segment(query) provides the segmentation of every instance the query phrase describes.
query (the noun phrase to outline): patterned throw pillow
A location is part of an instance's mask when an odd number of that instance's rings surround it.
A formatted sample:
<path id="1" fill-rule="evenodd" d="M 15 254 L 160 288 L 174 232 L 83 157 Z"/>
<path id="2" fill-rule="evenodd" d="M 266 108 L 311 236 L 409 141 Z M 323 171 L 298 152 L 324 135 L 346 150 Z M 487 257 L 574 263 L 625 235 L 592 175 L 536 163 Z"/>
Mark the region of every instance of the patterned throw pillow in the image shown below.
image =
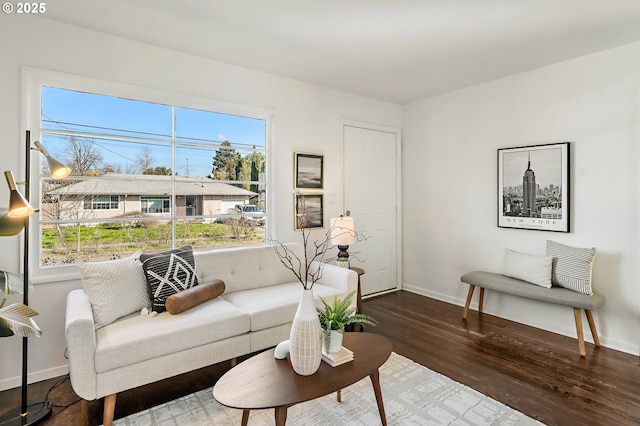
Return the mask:
<path id="1" fill-rule="evenodd" d="M 132 256 L 122 259 L 98 262 L 88 262 L 77 264 L 82 277 L 83 286 L 88 296 L 93 312 L 96 329 L 103 327 L 122 317 L 138 311 L 150 305 L 145 276 L 142 266 L 138 259 L 140 251 Z"/>
<path id="2" fill-rule="evenodd" d="M 589 295 L 593 295 L 592 284 L 592 267 L 596 252 L 595 248 L 579 248 L 567 246 L 547 239 L 546 254 L 553 257 L 552 276 L 552 284 L 560 286 L 581 293 Z"/>
<path id="3" fill-rule="evenodd" d="M 198 282 L 196 275 L 195 262 L 192 246 L 188 245 L 168 251 L 154 254 L 142 254 L 140 257 L 146 278 L 149 296 L 152 300 L 152 310 L 159 313 L 166 311 L 165 302 L 168 297 L 183 290 L 196 286 Z"/>

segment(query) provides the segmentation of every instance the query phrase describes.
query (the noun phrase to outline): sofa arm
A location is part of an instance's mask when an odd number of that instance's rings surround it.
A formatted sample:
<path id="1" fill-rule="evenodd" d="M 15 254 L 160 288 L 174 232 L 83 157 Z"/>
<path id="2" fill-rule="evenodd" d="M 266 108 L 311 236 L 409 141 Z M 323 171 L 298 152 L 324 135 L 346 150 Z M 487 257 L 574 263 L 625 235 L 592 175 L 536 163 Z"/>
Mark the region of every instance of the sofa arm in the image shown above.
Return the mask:
<path id="1" fill-rule="evenodd" d="M 69 361 L 71 383 L 74 390 L 78 395 L 87 400 L 93 400 L 97 398 L 97 379 L 95 367 L 96 335 L 92 309 L 87 295 L 83 289 L 70 291 L 67 297 L 65 324 L 65 332 Z"/>
<path id="2" fill-rule="evenodd" d="M 350 269 L 334 265 L 332 264 L 315 262 L 312 266 L 316 268 L 319 266 L 323 269 L 317 282 L 321 284 L 335 288 L 342 291 L 346 295 L 352 292 L 357 292 L 358 280 L 358 274 L 354 271 Z M 356 306 L 356 299 L 355 294 L 351 305 Z"/>

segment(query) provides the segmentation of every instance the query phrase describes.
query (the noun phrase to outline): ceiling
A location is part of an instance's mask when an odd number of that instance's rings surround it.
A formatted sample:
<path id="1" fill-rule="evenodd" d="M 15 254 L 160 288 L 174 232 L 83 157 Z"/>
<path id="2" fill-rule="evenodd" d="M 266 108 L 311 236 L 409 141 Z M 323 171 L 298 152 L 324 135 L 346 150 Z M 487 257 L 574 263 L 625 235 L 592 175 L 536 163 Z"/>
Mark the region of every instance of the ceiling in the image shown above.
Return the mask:
<path id="1" fill-rule="evenodd" d="M 372 98 L 402 104 L 423 98 L 640 40 L 640 0 L 134 0 L 58 0 L 47 4 L 45 17 L 99 31 L 228 63 L 276 74 Z"/>

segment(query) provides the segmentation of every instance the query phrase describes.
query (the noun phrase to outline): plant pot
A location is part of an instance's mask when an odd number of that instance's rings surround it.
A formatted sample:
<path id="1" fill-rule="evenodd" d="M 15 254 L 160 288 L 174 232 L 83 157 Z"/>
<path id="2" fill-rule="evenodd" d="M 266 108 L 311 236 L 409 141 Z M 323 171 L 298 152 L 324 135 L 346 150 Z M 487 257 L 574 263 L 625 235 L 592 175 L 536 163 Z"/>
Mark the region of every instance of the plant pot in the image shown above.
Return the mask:
<path id="1" fill-rule="evenodd" d="M 293 368 L 296 373 L 305 376 L 313 374 L 319 369 L 321 361 L 322 351 L 322 330 L 317 313 L 312 289 L 303 289 L 300 298 L 298 308 L 294 317 L 290 334 L 290 360 Z"/>
<path id="2" fill-rule="evenodd" d="M 344 336 L 342 332 L 338 330 L 323 330 L 324 351 L 327 353 L 334 353 L 339 351 L 342 347 L 343 338 Z"/>

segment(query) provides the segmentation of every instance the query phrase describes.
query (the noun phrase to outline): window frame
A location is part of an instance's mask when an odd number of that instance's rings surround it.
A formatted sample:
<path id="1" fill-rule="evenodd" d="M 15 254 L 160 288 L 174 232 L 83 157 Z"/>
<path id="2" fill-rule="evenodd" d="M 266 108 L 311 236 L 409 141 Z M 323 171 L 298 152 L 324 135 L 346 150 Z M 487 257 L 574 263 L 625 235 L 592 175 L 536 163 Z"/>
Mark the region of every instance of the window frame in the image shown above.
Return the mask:
<path id="1" fill-rule="evenodd" d="M 177 91 L 169 91 L 124 83 L 25 66 L 21 66 L 22 118 L 21 134 L 30 129 L 32 140 L 40 140 L 42 131 L 41 118 L 41 87 L 47 86 L 102 95 L 126 98 L 146 102 L 165 104 L 174 106 L 265 120 L 265 153 L 266 157 L 264 184 L 267 189 L 266 194 L 267 216 L 273 216 L 270 212 L 274 207 L 274 191 L 269 187 L 272 180 L 272 164 L 274 157 L 272 147 L 272 130 L 275 111 L 271 109 L 221 101 L 211 98 L 199 97 L 181 93 Z M 58 281 L 78 278 L 77 264 L 42 268 L 40 264 L 42 251 L 40 214 L 31 216 L 30 224 L 30 239 L 29 243 L 32 248 L 29 253 L 30 274 L 34 283 Z M 36 209 L 40 207 L 41 193 L 40 178 L 40 167 L 41 159 L 32 154 L 29 159 L 31 163 L 31 188 L 30 200 Z M 23 166 L 13 171 L 24 176 Z M 20 152 L 20 165 L 25 163 L 24 153 Z M 267 227 L 266 235 L 271 234 Z M 175 245 L 175 234 L 173 244 Z"/>

